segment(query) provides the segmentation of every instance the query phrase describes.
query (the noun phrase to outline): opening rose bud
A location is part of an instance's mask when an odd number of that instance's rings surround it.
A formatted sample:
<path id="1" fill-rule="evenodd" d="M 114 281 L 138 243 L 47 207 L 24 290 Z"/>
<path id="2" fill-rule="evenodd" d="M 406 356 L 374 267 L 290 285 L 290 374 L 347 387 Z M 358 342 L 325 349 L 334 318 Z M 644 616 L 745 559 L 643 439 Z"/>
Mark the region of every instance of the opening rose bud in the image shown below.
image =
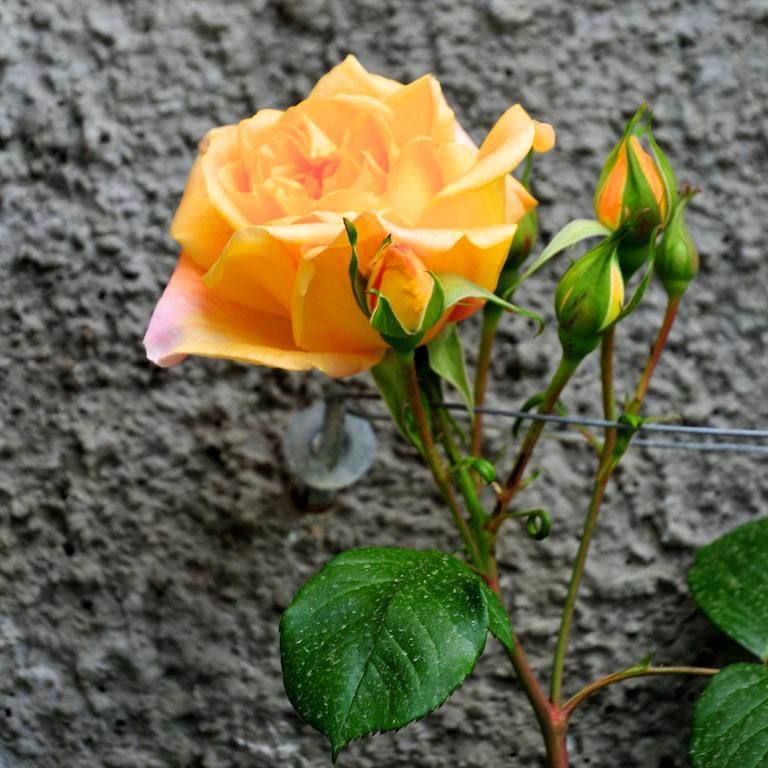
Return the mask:
<path id="1" fill-rule="evenodd" d="M 434 279 L 418 256 L 407 246 L 391 241 L 381 249 L 374 257 L 367 283 L 369 311 L 374 312 L 379 300 L 377 293 L 387 299 L 394 314 L 404 330 L 412 334 L 420 331 L 435 287 Z"/>
<path id="2" fill-rule="evenodd" d="M 699 267 L 699 258 L 698 251 L 685 222 L 685 207 L 698 190 L 690 190 L 683 193 L 673 213 L 660 243 L 655 263 L 655 271 L 671 299 L 682 296 L 691 280 L 697 275 Z"/>
<path id="3" fill-rule="evenodd" d="M 603 334 L 618 318 L 622 310 L 624 298 L 624 283 L 618 257 L 616 236 L 611 236 L 587 253 L 567 270 L 557 287 L 555 298 L 555 307 L 559 328 L 559 336 L 566 357 L 580 359 L 597 347 Z"/>
<path id="4" fill-rule="evenodd" d="M 668 204 L 663 176 L 655 161 L 643 148 L 635 133 L 637 126 L 645 111 L 644 106 L 628 123 L 624 135 L 611 153 L 604 167 L 596 190 L 594 202 L 597 218 L 607 227 L 614 230 L 628 221 L 634 221 L 631 228 L 633 235 L 646 236 L 666 219 Z"/>

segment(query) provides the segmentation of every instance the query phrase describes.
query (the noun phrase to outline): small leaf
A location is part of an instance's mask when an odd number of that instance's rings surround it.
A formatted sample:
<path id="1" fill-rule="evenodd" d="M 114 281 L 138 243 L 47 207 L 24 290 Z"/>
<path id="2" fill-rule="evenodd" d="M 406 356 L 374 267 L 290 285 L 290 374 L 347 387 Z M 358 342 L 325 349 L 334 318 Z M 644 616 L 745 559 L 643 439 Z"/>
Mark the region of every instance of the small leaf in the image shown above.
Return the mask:
<path id="1" fill-rule="evenodd" d="M 474 401 L 466 370 L 464 355 L 459 335 L 455 324 L 449 323 L 442 330 L 428 345 L 429 361 L 431 369 L 438 375 L 447 381 L 459 391 L 465 401 L 470 417 L 474 415 Z"/>
<path id="2" fill-rule="evenodd" d="M 765 768 L 768 764 L 768 667 L 754 664 L 735 664 L 725 668 L 710 681 L 695 707 L 690 749 L 690 755 L 694 768 Z"/>
<path id="3" fill-rule="evenodd" d="M 693 596 L 701 608 L 718 627 L 761 659 L 768 660 L 768 518 L 745 524 L 705 547 L 698 552 L 694 566 L 689 574 L 689 583 Z"/>
<path id="4" fill-rule="evenodd" d="M 484 581 L 480 580 L 483 592 L 488 608 L 489 624 L 488 628 L 492 635 L 511 653 L 515 653 L 515 643 L 513 631 L 507 612 L 498 596 L 490 588 Z"/>
<path id="5" fill-rule="evenodd" d="M 443 288 L 444 294 L 444 306 L 446 310 L 467 299 L 475 298 L 484 300 L 500 307 L 505 310 L 533 320 L 539 324 L 541 329 L 545 325 L 542 317 L 536 313 L 521 308 L 508 302 L 491 292 L 458 275 L 450 273 L 442 273 L 437 276 Z"/>
<path id="6" fill-rule="evenodd" d="M 408 402 L 401 364 L 397 354 L 390 350 L 385 355 L 379 363 L 370 370 L 375 383 L 390 411 L 397 427 L 403 436 L 407 439 L 423 454 L 423 448 Z"/>
<path id="7" fill-rule="evenodd" d="M 417 551 L 389 548 L 351 550 L 333 559 L 302 588 L 281 618 L 281 652 L 285 689 L 292 704 L 305 720 L 330 738 L 333 760 L 351 740 L 376 732 L 397 729 L 437 709 L 471 672 L 485 644 L 489 622 L 488 598 L 483 593 L 481 580 L 456 559 L 436 551 Z"/>
<path id="8" fill-rule="evenodd" d="M 586 239 L 599 236 L 606 236 L 612 234 L 610 230 L 597 220 L 587 219 L 577 219 L 568 223 L 559 231 L 525 272 L 510 285 L 504 293 L 504 298 L 508 298 L 521 283 L 537 271 L 555 256 L 570 247 Z"/>

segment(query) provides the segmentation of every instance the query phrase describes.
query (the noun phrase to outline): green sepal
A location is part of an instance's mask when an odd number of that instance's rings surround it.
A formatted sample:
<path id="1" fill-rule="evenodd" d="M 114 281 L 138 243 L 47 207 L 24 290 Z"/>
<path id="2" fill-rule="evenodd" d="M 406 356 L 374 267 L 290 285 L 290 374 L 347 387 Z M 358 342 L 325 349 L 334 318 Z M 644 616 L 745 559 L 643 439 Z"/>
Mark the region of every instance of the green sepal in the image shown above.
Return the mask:
<path id="1" fill-rule="evenodd" d="M 622 201 L 624 207 L 637 214 L 633 234 L 643 236 L 652 228 L 664 223 L 664 219 L 661 214 L 661 209 L 654 192 L 641 166 L 632 144 L 628 141 L 627 148 L 627 180 Z"/>
<path id="2" fill-rule="evenodd" d="M 509 312 L 514 313 L 532 320 L 539 324 L 539 333 L 543 329 L 545 322 L 543 318 L 536 313 L 521 308 L 508 302 L 504 299 L 459 275 L 448 273 L 442 273 L 437 276 L 443 288 L 445 299 L 444 307 L 447 310 L 465 300 L 472 298 L 482 299 Z"/>
<path id="3" fill-rule="evenodd" d="M 592 219 L 575 219 L 564 226 L 553 238 L 531 265 L 503 291 L 502 298 L 508 299 L 520 284 L 531 276 L 555 256 L 583 240 L 600 236 L 604 237 L 610 235 L 611 231 L 600 222 Z"/>
<path id="4" fill-rule="evenodd" d="M 661 228 L 659 225 L 651 233 L 648 243 L 648 258 L 646 264 L 646 269 L 630 300 L 624 307 L 612 325 L 619 323 L 636 309 L 642 299 L 653 276 L 656 256 L 656 239 Z"/>
<path id="5" fill-rule="evenodd" d="M 619 152 L 622 146 L 635 132 L 637 126 L 643 117 L 648 108 L 644 102 L 626 124 L 621 138 L 615 145 L 604 164 L 597 184 L 594 198 L 595 206 L 597 206 L 598 199 L 603 188 L 608 175 L 613 171 Z"/>
<path id="6" fill-rule="evenodd" d="M 650 114 L 647 123 L 647 136 L 654 158 L 659 169 L 664 183 L 667 202 L 667 222 L 677 206 L 677 182 L 675 172 L 666 156 L 660 148 L 655 139 L 652 128 L 652 114 Z"/>
<path id="7" fill-rule="evenodd" d="M 399 431 L 420 453 L 424 453 L 423 445 L 411 410 L 408 401 L 400 356 L 394 351 L 389 349 L 378 364 L 371 369 L 371 375 L 388 408 Z M 427 419 L 430 411 L 426 408 Z"/>
<path id="8" fill-rule="evenodd" d="M 743 524 L 700 550 L 688 578 L 690 589 L 698 605 L 719 628 L 768 664 L 768 517 Z"/>
<path id="9" fill-rule="evenodd" d="M 444 297 L 443 288 L 440 281 L 434 274 L 429 273 L 433 280 L 433 290 L 422 320 L 421 327 L 415 332 L 411 333 L 402 326 L 386 296 L 376 289 L 366 292 L 377 297 L 376 307 L 370 317 L 371 326 L 380 334 L 387 344 L 401 354 L 406 354 L 416 348 L 422 341 L 426 332 L 432 328 L 443 315 L 444 307 Z"/>
<path id="10" fill-rule="evenodd" d="M 351 254 L 349 266 L 349 277 L 354 297 L 359 307 L 366 317 L 370 317 L 371 314 L 366 301 L 366 281 L 359 272 L 359 262 L 357 251 L 358 234 L 354 225 L 349 219 L 345 218 L 343 220 L 350 244 L 351 248 Z"/>
<path id="11" fill-rule="evenodd" d="M 474 399 L 467 373 L 461 341 L 455 324 L 449 322 L 427 346 L 429 357 L 429 363 L 432 371 L 447 381 L 458 390 L 465 402 L 470 418 L 474 419 Z"/>

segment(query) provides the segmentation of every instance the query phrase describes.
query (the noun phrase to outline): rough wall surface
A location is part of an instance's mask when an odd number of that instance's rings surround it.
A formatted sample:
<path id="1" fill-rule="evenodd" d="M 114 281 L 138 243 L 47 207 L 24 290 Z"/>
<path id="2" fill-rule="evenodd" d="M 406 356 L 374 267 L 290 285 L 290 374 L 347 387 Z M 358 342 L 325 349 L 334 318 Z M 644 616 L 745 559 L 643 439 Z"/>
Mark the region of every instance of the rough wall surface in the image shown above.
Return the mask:
<path id="1" fill-rule="evenodd" d="M 768 211 L 768 9 L 765 0 L 588 0 L 578 3 L 555 0 L 360 0 L 4 0 L 0 7 L 0 568 L 0 764 L 3 768 L 316 767 L 328 765 L 327 744 L 293 713 L 282 692 L 277 641 L 278 617 L 299 585 L 334 553 L 374 543 L 455 547 L 456 539 L 411 452 L 382 426 L 377 462 L 365 482 L 344 495 L 334 512 L 310 517 L 294 512 L 286 492 L 278 440 L 292 414 L 321 394 L 323 379 L 198 359 L 166 372 L 146 363 L 140 343 L 150 311 L 175 262 L 176 249 L 166 233 L 199 139 L 209 127 L 238 120 L 264 106 L 284 107 L 303 97 L 317 77 L 351 50 L 371 69 L 403 80 L 434 71 L 465 126 L 477 137 L 514 100 L 558 126 L 559 148 L 539 164 L 538 192 L 545 235 L 590 209 L 592 184 L 622 122 L 645 97 L 656 107 L 657 136 L 686 178 L 706 188 L 690 209 L 704 264 L 651 390 L 648 409 L 657 413 L 679 412 L 694 423 L 755 425 L 768 423 L 765 225 Z M 658 663 L 716 663 L 736 651 L 695 610 L 684 581 L 697 545 L 766 510 L 765 461 L 748 455 L 634 451 L 610 492 L 588 570 L 569 659 L 570 688 L 655 652 Z M 497 645 L 491 643 L 475 674 L 441 711 L 404 731 L 354 743 L 341 760 L 347 766 L 494 768 L 543 765 L 537 729 Z M 552 538 L 538 544 L 511 530 L 502 544 L 503 577 L 514 619 L 537 669 L 547 668 L 592 464 L 585 448 L 552 444 L 540 462 L 550 479 L 530 491 L 531 504 L 547 504 L 557 525 Z M 615 686 L 578 711 L 571 736 L 574 766 L 683 768 L 692 700 L 701 683 L 668 679 Z M 534 343 L 525 325 L 509 319 L 495 365 L 494 401 L 513 406 L 540 388 L 557 350 L 553 330 Z M 630 387 L 658 322 L 664 299 L 656 287 L 620 337 L 619 371 L 623 390 Z M 594 365 L 587 366 L 565 398 L 573 411 L 596 413 Z M 549 314 L 556 267 L 527 285 L 519 300 Z M 365 377 L 346 386 L 368 389 Z"/>

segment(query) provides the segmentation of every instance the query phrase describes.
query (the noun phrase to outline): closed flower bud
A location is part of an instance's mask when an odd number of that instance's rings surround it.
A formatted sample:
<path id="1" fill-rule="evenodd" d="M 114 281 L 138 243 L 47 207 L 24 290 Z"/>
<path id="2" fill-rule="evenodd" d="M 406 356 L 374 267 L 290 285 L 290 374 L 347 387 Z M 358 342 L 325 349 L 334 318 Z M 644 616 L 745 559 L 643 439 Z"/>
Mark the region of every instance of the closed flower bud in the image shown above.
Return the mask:
<path id="1" fill-rule="evenodd" d="M 696 276 L 699 268 L 699 255 L 695 244 L 685 222 L 685 206 L 698 190 L 692 190 L 682 195 L 664 232 L 656 257 L 655 271 L 671 299 L 682 296 L 691 280 Z"/>
<path id="2" fill-rule="evenodd" d="M 644 112 L 642 108 L 628 124 L 623 137 L 611 153 L 603 169 L 595 194 L 594 202 L 597 218 L 608 228 L 614 230 L 629 220 L 633 234 L 642 237 L 649 235 L 652 229 L 666 220 L 668 204 L 663 177 L 654 159 L 644 150 L 635 134 L 636 126 Z"/>
<path id="3" fill-rule="evenodd" d="M 559 336 L 566 357 L 580 359 L 597 347 L 603 334 L 617 319 L 622 309 L 624 298 L 624 283 L 618 259 L 616 236 L 610 236 L 569 267 L 561 279 L 555 294 L 555 307 L 559 328 Z"/>
<path id="4" fill-rule="evenodd" d="M 387 300 L 395 316 L 403 329 L 409 333 L 415 333 L 420 330 L 435 287 L 434 279 L 418 256 L 408 246 L 390 241 L 373 258 L 367 283 L 369 311 L 373 312 L 378 302 L 377 292 Z"/>

